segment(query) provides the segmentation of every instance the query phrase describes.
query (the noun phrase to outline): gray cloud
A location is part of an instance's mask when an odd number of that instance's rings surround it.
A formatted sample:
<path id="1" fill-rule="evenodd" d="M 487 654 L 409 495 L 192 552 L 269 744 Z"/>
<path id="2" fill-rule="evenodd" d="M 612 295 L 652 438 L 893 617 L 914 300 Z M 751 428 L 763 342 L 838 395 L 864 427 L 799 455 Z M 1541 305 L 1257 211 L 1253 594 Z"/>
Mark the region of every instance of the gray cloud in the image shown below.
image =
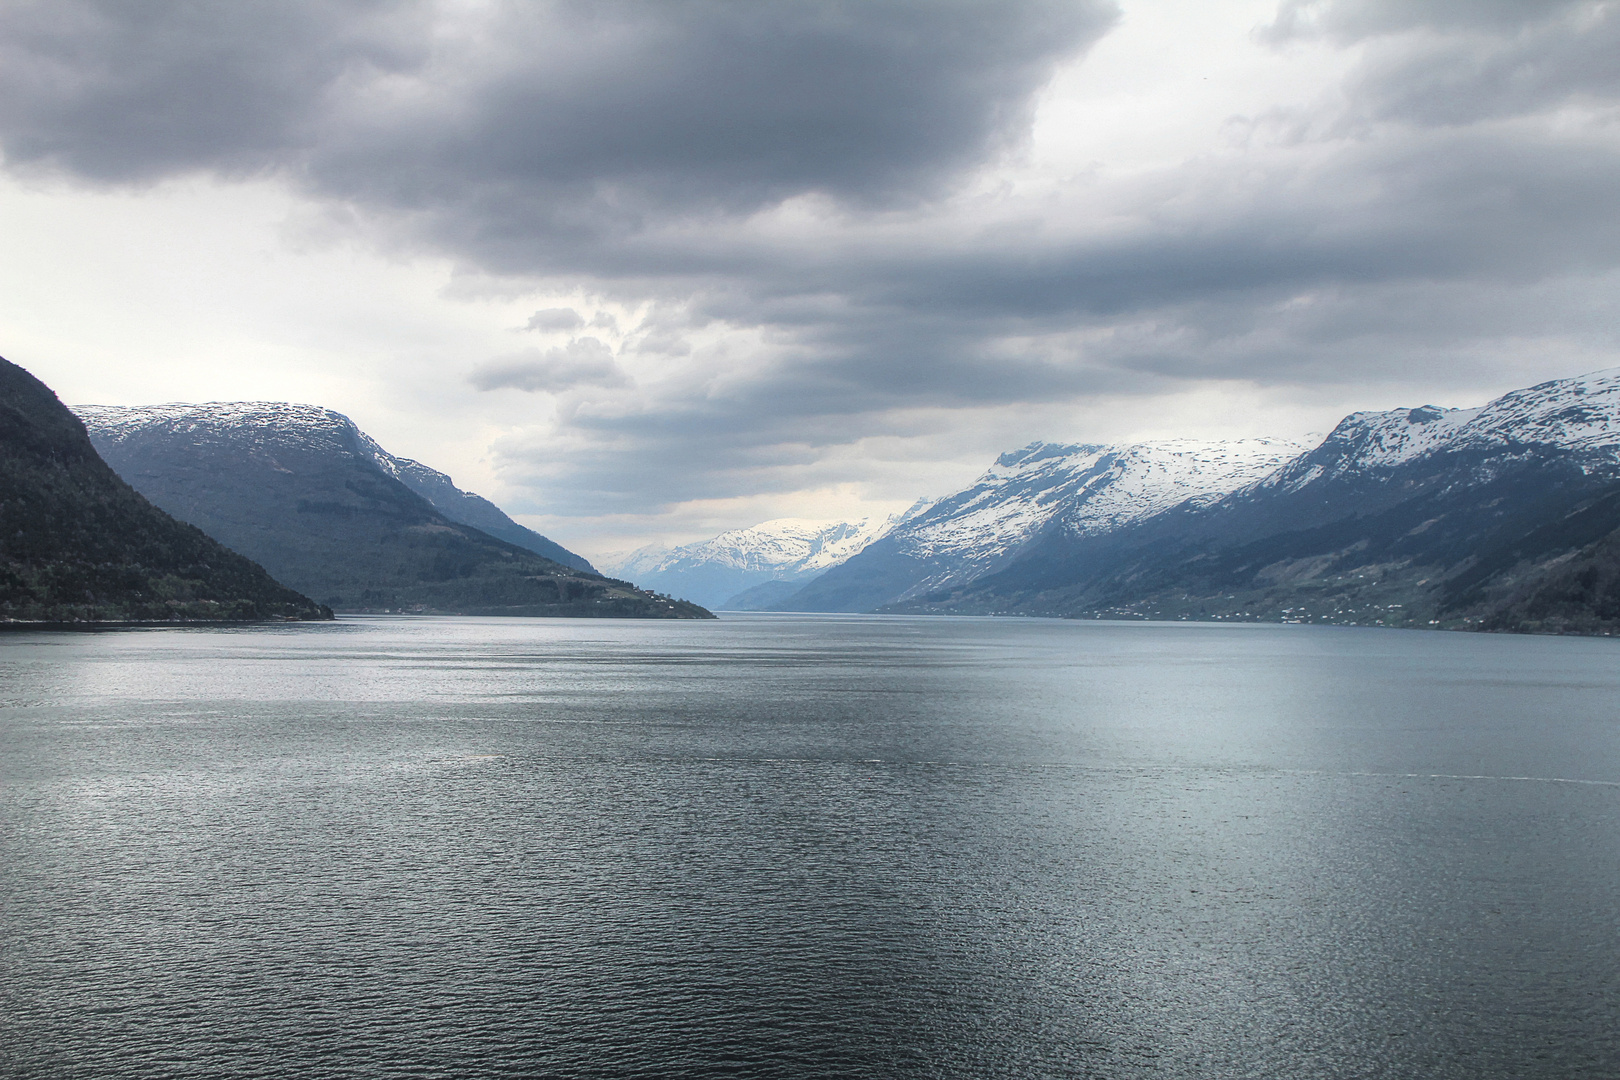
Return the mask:
<path id="1" fill-rule="evenodd" d="M 729 3 L 724 0 L 610 0 L 467 6 L 298 0 L 223 6 L 60 0 L 0 7 L 0 140 L 9 168 L 53 171 L 94 183 L 138 183 L 189 172 L 278 175 L 307 196 L 345 206 L 391 240 L 447 253 L 479 273 L 575 286 L 640 312 L 624 325 L 599 310 L 588 326 L 621 344 L 624 363 L 663 372 L 633 382 L 601 339 L 502 358 L 472 372 L 473 386 L 563 395 L 545 445 L 513 437 L 502 449 L 551 505 L 587 513 L 751 492 L 816 478 L 829 450 L 875 434 L 915 435 L 917 414 L 1170 389 L 1207 378 L 1314 387 L 1446 370 L 1495 370 L 1536 349 L 1594 358 L 1620 345 L 1612 283 L 1620 266 L 1620 141 L 1607 117 L 1620 103 L 1620 7 L 1612 3 L 1475 0 L 1297 0 L 1259 35 L 1274 46 L 1355 47 L 1363 58 L 1328 99 L 1231 121 L 1234 147 L 1121 180 L 1091 179 L 1021 203 L 962 194 L 978 170 L 1011 159 L 1027 136 L 1034 97 L 1055 67 L 1106 34 L 1118 13 L 1104 0 Z M 536 311 L 530 329 L 574 333 L 587 323 L 572 307 Z M 795 198 L 809 201 L 813 225 L 776 229 L 769 215 Z"/>
<path id="2" fill-rule="evenodd" d="M 692 212 L 753 209 L 805 191 L 879 202 L 928 190 L 1021 137 L 1030 99 L 1058 61 L 1096 39 L 1116 16 L 1105 0 L 1003 0 L 999 3 L 839 0 L 746 4 L 717 0 L 556 0 L 475 7 L 363 0 L 298 0 L 201 6 L 182 0 L 53 0 L 9 5 L 0 16 L 1 133 L 10 164 L 48 163 L 97 180 L 141 180 L 179 170 L 288 168 L 317 190 L 412 210 L 459 202 L 471 218 L 510 213 L 565 233 L 607 227 L 635 229 L 640 215 L 665 206 Z"/>
<path id="3" fill-rule="evenodd" d="M 1524 26 L 1560 16 L 1578 7 L 1591 11 L 1597 6 L 1586 0 L 1283 0 L 1272 24 L 1262 30 L 1263 37 L 1276 42 L 1305 37 L 1328 36 L 1347 44 L 1371 37 L 1415 30 L 1428 30 L 1440 32 L 1485 31 L 1495 34 L 1513 34 Z"/>
<path id="4" fill-rule="evenodd" d="M 565 332 L 580 329 L 585 325 L 584 319 L 572 308 L 549 308 L 535 311 L 528 321 L 525 329 L 546 332 Z"/>
<path id="5" fill-rule="evenodd" d="M 1340 0 L 1286 5 L 1265 35 L 1276 42 L 1323 36 L 1345 44 L 1365 43 L 1370 52 L 1349 83 L 1355 119 L 1398 120 L 1429 125 L 1465 124 L 1486 119 L 1525 116 L 1563 105 L 1611 103 L 1620 90 L 1620 9 L 1613 4 L 1573 0 L 1516 3 L 1509 0 L 1456 0 L 1424 3 L 1419 0 Z"/>
<path id="6" fill-rule="evenodd" d="M 420 68 L 427 58 L 426 6 L 382 0 L 206 4 L 163 2 L 123 3 L 116 0 L 25 0 L 0 6 L 0 134 L 9 166 L 51 165 L 96 182 L 141 182 L 198 169 L 236 175 L 284 168 L 320 138 L 321 114 L 342 87 Z"/>
<path id="7" fill-rule="evenodd" d="M 510 388 L 533 392 L 559 393 L 580 386 L 614 387 L 628 385 L 629 379 L 616 363 L 611 349 L 596 337 L 585 337 L 572 340 L 566 347 L 555 347 L 542 352 L 531 350 L 496 359 L 479 367 L 469 376 L 472 384 L 482 391 Z"/>

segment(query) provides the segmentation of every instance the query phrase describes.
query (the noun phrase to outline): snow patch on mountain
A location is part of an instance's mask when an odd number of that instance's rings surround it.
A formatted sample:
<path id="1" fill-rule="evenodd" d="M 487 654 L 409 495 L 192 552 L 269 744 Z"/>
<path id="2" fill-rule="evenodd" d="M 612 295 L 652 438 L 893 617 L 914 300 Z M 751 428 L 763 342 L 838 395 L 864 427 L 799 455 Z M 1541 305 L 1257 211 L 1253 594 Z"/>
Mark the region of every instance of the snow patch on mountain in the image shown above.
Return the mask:
<path id="1" fill-rule="evenodd" d="M 1186 502 L 1208 503 L 1268 475 L 1303 451 L 1302 445 L 1282 439 L 1249 439 L 1218 442 L 1170 440 L 1124 445 L 1034 443 L 1003 456 L 970 487 L 941 501 L 896 535 L 900 552 L 916 558 L 986 566 L 1007 556 L 1052 523 L 1080 536 L 1104 533 Z"/>
<path id="2" fill-rule="evenodd" d="M 608 555 L 597 559 L 607 572 L 653 589 L 710 606 L 721 605 L 734 596 L 765 583 L 803 581 L 843 563 L 886 534 L 906 515 L 872 516 L 853 521 L 780 518 L 725 532 L 708 540 L 675 547 L 651 546 L 618 556 Z"/>
<path id="3" fill-rule="evenodd" d="M 1605 456 L 1620 458 L 1620 368 L 1610 368 L 1575 378 L 1545 382 L 1529 388 L 1511 392 L 1490 402 L 1459 432 L 1455 442 L 1458 448 L 1492 445 L 1540 445 L 1585 452 L 1597 451 Z"/>
<path id="4" fill-rule="evenodd" d="M 1455 440 L 1460 432 L 1481 413 L 1481 409 L 1446 409 L 1434 406 L 1425 406 L 1417 409 L 1380 412 L 1358 412 L 1346 418 L 1324 442 L 1324 446 L 1342 444 L 1341 465 L 1342 469 L 1389 468 L 1405 464 L 1431 454 Z"/>
<path id="5" fill-rule="evenodd" d="M 490 501 L 457 487 L 449 476 L 416 461 L 389 454 L 345 415 L 325 407 L 283 402 L 213 402 L 143 406 L 74 406 L 95 440 L 117 442 L 154 428 L 198 442 L 223 442 L 256 456 L 283 473 L 292 471 L 275 457 L 302 450 L 317 456 L 336 453 L 357 455 L 419 495 L 450 520 L 470 526 L 578 570 L 595 572 L 587 561 L 513 521 Z"/>
<path id="6" fill-rule="evenodd" d="M 117 406 L 77 405 L 71 409 L 98 437 L 120 439 L 153 427 L 214 439 L 229 435 L 236 442 L 266 446 L 272 443 L 299 444 L 312 448 L 350 448 L 364 437 L 350 419 L 334 410 L 303 404 L 268 402 L 214 402 L 195 404 L 170 404 L 147 406 Z"/>
<path id="7" fill-rule="evenodd" d="M 773 606 L 782 610 L 863 611 L 959 588 L 1009 565 L 1031 544 L 1059 529 L 1080 538 L 1105 533 L 1187 503 L 1208 504 L 1267 475 L 1305 450 L 1301 444 L 1283 439 L 1249 439 L 1218 442 L 1180 439 L 1117 445 L 1036 442 L 1003 455 L 969 487 L 936 502 L 849 561 Z"/>
<path id="8" fill-rule="evenodd" d="M 710 539 L 676 547 L 652 545 L 621 555 L 605 555 L 600 561 L 613 573 L 647 575 L 708 565 L 743 571 L 779 572 L 787 575 L 827 569 L 846 560 L 892 527 L 893 519 L 868 517 L 852 522 L 788 518 L 775 519 L 752 526 L 728 531 Z"/>
<path id="9" fill-rule="evenodd" d="M 1257 491 L 1272 488 L 1293 491 L 1320 480 L 1393 469 L 1419 462 L 1437 453 L 1459 451 L 1524 453 L 1549 448 L 1586 458 L 1591 465 L 1620 463 L 1620 367 L 1568 379 L 1551 381 L 1503 395 L 1484 406 L 1465 409 L 1425 406 L 1418 408 L 1354 413 L 1344 418 L 1317 448 L 1255 486 Z"/>

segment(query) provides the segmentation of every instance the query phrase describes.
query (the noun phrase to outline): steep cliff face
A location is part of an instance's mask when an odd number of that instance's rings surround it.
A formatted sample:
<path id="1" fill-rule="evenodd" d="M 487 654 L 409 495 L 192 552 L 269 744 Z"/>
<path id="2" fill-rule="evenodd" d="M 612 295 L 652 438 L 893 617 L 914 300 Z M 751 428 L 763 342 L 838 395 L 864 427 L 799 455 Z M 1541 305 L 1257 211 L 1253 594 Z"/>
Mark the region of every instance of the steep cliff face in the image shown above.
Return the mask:
<path id="1" fill-rule="evenodd" d="M 427 483 L 414 463 L 388 455 L 342 414 L 312 406 L 277 403 L 214 403 L 133 408 L 82 406 L 78 410 L 106 461 L 148 499 L 231 547 L 258 559 L 278 577 L 342 611 L 672 618 L 709 617 L 704 609 L 654 596 L 629 584 L 572 567 L 488 534 L 441 511 L 406 479 Z M 450 489 L 437 497 L 466 496 L 435 472 Z M 466 500 L 449 499 L 460 516 L 466 516 Z"/>
<path id="2" fill-rule="evenodd" d="M 151 622 L 330 618 L 332 613 L 274 580 L 262 567 L 158 509 L 129 486 L 98 456 L 82 424 L 42 382 L 15 365 L 0 359 L 0 622 Z"/>

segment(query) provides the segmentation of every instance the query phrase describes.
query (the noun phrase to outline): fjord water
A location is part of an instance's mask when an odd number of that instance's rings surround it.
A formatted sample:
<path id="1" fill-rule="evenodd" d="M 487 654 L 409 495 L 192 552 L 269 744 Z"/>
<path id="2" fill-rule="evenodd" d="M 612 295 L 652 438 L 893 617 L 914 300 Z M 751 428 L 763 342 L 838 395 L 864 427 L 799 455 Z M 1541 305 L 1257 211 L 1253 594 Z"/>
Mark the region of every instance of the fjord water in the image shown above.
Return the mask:
<path id="1" fill-rule="evenodd" d="M 1283 626 L 1112 624 L 1024 620 L 739 616 L 712 623 L 377 618 L 288 627 L 10 635 L 0 638 L 0 1071 L 12 1076 L 272 1076 L 1611 1077 L 1620 1074 L 1620 642 Z"/>

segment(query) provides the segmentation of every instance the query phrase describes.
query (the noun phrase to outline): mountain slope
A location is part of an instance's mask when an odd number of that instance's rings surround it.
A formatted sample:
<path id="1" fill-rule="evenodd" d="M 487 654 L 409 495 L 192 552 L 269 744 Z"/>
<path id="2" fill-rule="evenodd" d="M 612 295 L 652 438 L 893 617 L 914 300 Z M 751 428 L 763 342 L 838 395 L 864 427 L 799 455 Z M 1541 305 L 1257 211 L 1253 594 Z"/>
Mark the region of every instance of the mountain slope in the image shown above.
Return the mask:
<path id="1" fill-rule="evenodd" d="M 746 528 L 728 531 L 708 540 L 675 548 L 644 548 L 611 563 L 612 570 L 660 592 L 681 596 L 712 607 L 755 609 L 794 591 L 806 581 L 851 558 L 889 530 L 900 519 L 871 517 L 852 522 L 833 522 L 802 519 L 776 519 Z"/>
<path id="2" fill-rule="evenodd" d="M 1571 590 L 1553 582 L 1576 558 L 1588 559 L 1594 584 L 1603 574 L 1601 541 L 1620 524 L 1620 370 L 1516 390 L 1482 408 L 1455 411 L 1433 407 L 1348 415 L 1322 443 L 1262 480 L 1208 505 L 1184 505 L 1103 537 L 1050 533 L 1024 551 L 1017 561 L 963 589 L 908 604 L 906 610 L 978 611 L 1205 618 L 1261 618 L 1396 625 L 1527 626 L 1556 608 L 1564 626 L 1582 622 L 1568 607 Z"/>
<path id="3" fill-rule="evenodd" d="M 701 608 L 657 598 L 633 586 L 569 567 L 451 519 L 378 462 L 379 455 L 395 463 L 345 416 L 319 407 L 273 403 L 212 403 L 134 408 L 87 406 L 78 409 L 97 447 L 112 467 L 156 504 L 235 549 L 255 557 L 280 578 L 345 611 L 413 611 L 439 613 L 679 618 L 708 616 Z"/>
<path id="4" fill-rule="evenodd" d="M 1620 632 L 1620 526 L 1589 545 L 1564 557 L 1550 560 L 1536 573 L 1491 608 L 1479 620 L 1481 629 L 1520 632 L 1541 632 L 1615 635 Z M 1620 490 L 1603 500 L 1611 505 L 1591 508 L 1610 522 L 1620 515 Z"/>
<path id="5" fill-rule="evenodd" d="M 862 611 L 962 586 L 1008 565 L 1046 532 L 1058 529 L 1071 536 L 1100 536 L 1183 503 L 1204 504 L 1267 475 L 1303 449 L 1284 440 L 1255 439 L 1218 442 L 1171 440 L 1131 445 L 1051 444 L 1038 442 L 1004 455 L 970 487 L 941 500 L 773 608 L 777 610 Z"/>
<path id="6" fill-rule="evenodd" d="M 411 459 L 397 457 L 385 451 L 362 432 L 359 436 L 361 448 L 382 471 L 398 480 L 424 499 L 451 521 L 470 526 L 492 536 L 574 569 L 594 574 L 595 570 L 588 561 L 551 540 L 515 522 L 491 502 L 476 494 L 458 489 L 449 476 Z"/>
<path id="7" fill-rule="evenodd" d="M 44 384 L 16 365 L 0 359 L 0 622 L 148 622 L 331 618 L 331 613 L 272 579 L 264 569 L 158 509 L 121 480 L 96 453 L 83 426 Z"/>

